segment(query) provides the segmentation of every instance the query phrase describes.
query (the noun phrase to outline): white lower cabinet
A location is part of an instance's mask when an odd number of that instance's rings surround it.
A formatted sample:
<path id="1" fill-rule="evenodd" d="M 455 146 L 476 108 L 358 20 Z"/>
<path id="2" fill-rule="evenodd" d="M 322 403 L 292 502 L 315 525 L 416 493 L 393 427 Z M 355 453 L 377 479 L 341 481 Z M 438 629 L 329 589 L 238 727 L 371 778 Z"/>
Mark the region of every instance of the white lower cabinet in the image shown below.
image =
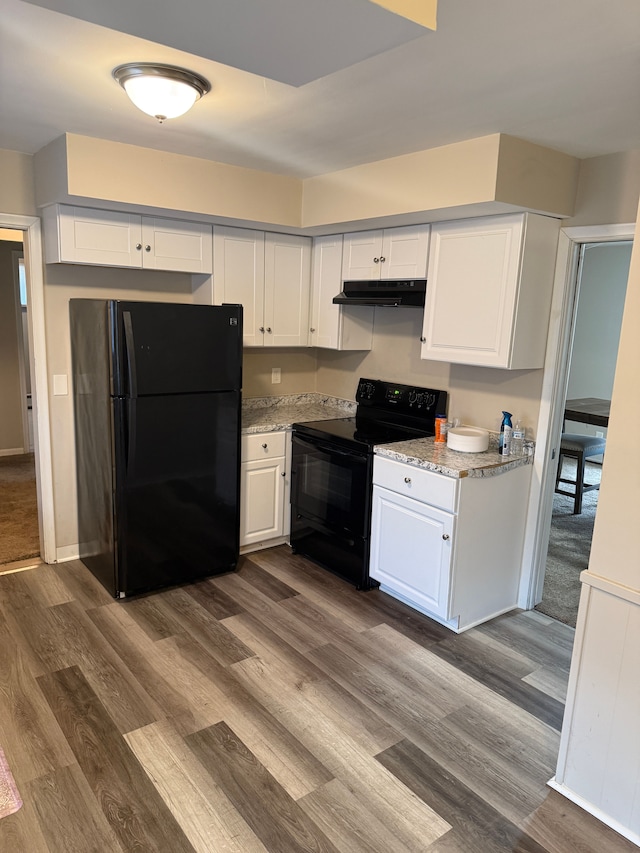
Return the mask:
<path id="1" fill-rule="evenodd" d="M 490 619 L 517 606 L 526 513 L 531 467 L 524 466 L 490 477 L 465 477 L 458 479 L 386 458 L 376 457 L 374 463 L 370 575 L 381 584 L 381 589 L 458 632 Z"/>
<path id="2" fill-rule="evenodd" d="M 281 431 L 246 435 L 242 436 L 241 477 L 240 545 L 243 552 L 254 550 L 284 541 L 289 532 L 290 519 L 289 506 L 291 442 L 289 432 Z"/>

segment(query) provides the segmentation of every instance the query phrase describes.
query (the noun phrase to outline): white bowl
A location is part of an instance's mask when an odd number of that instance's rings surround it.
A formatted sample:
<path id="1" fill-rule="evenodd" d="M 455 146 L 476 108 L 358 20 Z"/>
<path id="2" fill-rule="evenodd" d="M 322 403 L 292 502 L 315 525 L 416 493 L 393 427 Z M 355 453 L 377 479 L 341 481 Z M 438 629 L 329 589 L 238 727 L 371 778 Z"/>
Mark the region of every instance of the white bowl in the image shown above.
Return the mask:
<path id="1" fill-rule="evenodd" d="M 470 427 L 453 427 L 448 430 L 447 437 L 447 446 L 454 451 L 476 453 L 483 452 L 487 450 L 489 442 L 489 431 Z"/>

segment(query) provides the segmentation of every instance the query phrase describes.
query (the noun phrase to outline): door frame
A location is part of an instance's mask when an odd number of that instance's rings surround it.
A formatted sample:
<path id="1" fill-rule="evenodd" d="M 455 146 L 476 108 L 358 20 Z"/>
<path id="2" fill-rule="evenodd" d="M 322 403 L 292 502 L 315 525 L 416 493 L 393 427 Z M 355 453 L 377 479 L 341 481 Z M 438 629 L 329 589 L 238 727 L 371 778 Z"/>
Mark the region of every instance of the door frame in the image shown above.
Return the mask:
<path id="1" fill-rule="evenodd" d="M 18 343 L 18 365 L 21 401 L 21 410 L 23 441 L 23 453 L 30 453 L 27 396 L 27 388 L 25 360 L 25 343 L 23 329 L 23 310 L 20 297 L 19 274 L 20 260 L 24 260 L 24 248 L 12 251 L 12 265 L 14 280 L 14 293 L 16 309 L 16 328 Z"/>
<path id="2" fill-rule="evenodd" d="M 542 598 L 552 512 L 558 449 L 560 442 L 574 328 L 579 279 L 580 253 L 584 243 L 609 243 L 634 239 L 635 223 L 569 227 L 561 229 L 559 237 L 539 414 L 529 505 L 525 536 L 518 606 L 524 609 L 532 609 Z"/>
<path id="3" fill-rule="evenodd" d="M 55 516 L 47 365 L 41 220 L 37 217 L 0 213 L 0 227 L 24 232 L 23 246 L 27 288 L 29 346 L 32 395 L 34 442 L 38 515 L 41 557 L 47 564 L 56 562 Z"/>

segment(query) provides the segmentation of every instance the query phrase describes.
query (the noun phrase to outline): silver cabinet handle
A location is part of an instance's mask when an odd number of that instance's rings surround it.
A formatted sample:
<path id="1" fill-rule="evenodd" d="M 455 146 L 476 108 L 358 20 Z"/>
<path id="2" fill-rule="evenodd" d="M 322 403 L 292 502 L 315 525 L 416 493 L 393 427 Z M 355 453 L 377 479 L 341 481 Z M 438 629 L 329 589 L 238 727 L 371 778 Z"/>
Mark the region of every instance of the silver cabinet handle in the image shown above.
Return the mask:
<path id="1" fill-rule="evenodd" d="M 373 260 L 376 264 L 380 262 L 380 258 L 376 257 L 374 257 Z"/>
<path id="2" fill-rule="evenodd" d="M 283 471 L 281 474 L 282 477 L 285 477 L 286 476 L 286 472 Z"/>
<path id="3" fill-rule="evenodd" d="M 412 482 L 410 477 L 405 477 L 404 480 L 405 483 L 410 484 Z"/>
<path id="4" fill-rule="evenodd" d="M 266 330 L 269 333 L 273 332 L 272 331 L 271 327 L 267 327 Z"/>
<path id="5" fill-rule="evenodd" d="M 450 539 L 450 536 L 447 534 L 443 534 L 442 537 L 442 539 L 446 541 Z"/>
<path id="6" fill-rule="evenodd" d="M 313 333 L 315 333 L 316 329 L 314 328 L 310 328 L 310 332 Z"/>
<path id="7" fill-rule="evenodd" d="M 267 449 L 268 446 L 267 443 L 263 443 L 262 446 L 263 449 Z"/>
<path id="8" fill-rule="evenodd" d="M 265 331 L 265 329 L 262 325 L 260 328 L 259 326 L 259 331 L 262 333 L 266 332 Z"/>
<path id="9" fill-rule="evenodd" d="M 148 252 L 152 251 L 151 250 L 151 247 L 148 243 L 145 247 L 145 251 Z"/>
<path id="10" fill-rule="evenodd" d="M 380 257 L 380 262 L 383 263 L 386 261 L 386 258 L 383 256 Z"/>
<path id="11" fill-rule="evenodd" d="M 423 343 L 427 342 L 426 341 L 426 337 L 422 336 L 420 338 L 420 342 Z"/>
<path id="12" fill-rule="evenodd" d="M 137 243 L 135 247 L 137 251 L 142 249 L 142 245 L 141 243 Z"/>

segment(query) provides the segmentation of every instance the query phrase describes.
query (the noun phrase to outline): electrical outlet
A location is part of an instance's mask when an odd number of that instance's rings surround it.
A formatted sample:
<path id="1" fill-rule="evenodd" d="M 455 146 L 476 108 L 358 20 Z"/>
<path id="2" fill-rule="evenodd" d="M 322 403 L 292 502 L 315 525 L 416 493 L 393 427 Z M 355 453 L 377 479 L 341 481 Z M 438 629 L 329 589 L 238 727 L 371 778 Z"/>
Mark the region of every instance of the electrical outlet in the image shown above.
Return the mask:
<path id="1" fill-rule="evenodd" d="M 281 381 L 281 369 L 279 368 L 272 368 L 272 384 L 279 384 Z"/>

